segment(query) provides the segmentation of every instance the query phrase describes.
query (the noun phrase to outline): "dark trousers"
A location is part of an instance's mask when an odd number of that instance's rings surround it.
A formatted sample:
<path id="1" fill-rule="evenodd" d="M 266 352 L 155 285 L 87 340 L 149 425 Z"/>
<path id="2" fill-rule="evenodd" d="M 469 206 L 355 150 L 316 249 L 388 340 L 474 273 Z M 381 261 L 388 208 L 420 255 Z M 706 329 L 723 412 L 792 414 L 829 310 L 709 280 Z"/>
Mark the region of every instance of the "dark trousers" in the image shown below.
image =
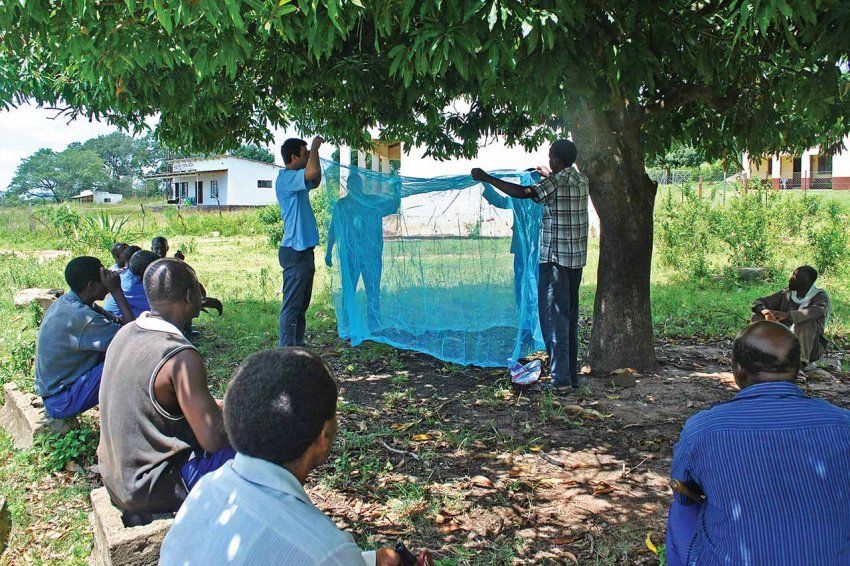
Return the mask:
<path id="1" fill-rule="evenodd" d="M 583 269 L 571 269 L 551 262 L 539 264 L 538 293 L 538 309 L 543 340 L 550 360 L 550 373 L 553 384 L 560 386 L 569 385 L 578 386 L 578 314 L 579 306 L 578 295 Z"/>
<path id="2" fill-rule="evenodd" d="M 283 271 L 283 298 L 280 319 L 280 331 L 279 346 L 303 346 L 306 327 L 306 313 L 311 301 L 313 282 L 315 271 L 314 254 L 313 247 L 303 251 L 298 251 L 290 247 L 279 247 L 279 261 Z"/>

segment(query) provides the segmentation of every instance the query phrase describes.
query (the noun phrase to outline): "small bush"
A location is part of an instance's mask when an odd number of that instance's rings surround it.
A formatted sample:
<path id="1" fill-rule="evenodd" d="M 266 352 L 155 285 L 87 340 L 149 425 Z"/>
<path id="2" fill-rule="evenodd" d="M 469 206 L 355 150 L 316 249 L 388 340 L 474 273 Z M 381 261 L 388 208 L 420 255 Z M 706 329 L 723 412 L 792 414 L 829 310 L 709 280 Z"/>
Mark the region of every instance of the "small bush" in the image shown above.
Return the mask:
<path id="1" fill-rule="evenodd" d="M 813 251 L 815 268 L 820 272 L 825 273 L 831 271 L 838 267 L 846 260 L 848 252 L 848 232 L 850 225 L 847 221 L 847 210 L 836 202 L 829 202 L 821 211 L 819 218 L 811 224 L 807 234 L 808 241 Z"/>
<path id="2" fill-rule="evenodd" d="M 709 276 L 711 271 L 709 259 L 711 255 L 718 247 L 715 235 L 718 214 L 712 204 L 713 198 L 701 199 L 695 194 L 692 185 L 683 188 L 683 200 L 674 199 L 672 191 L 668 191 L 659 214 L 657 227 L 659 253 L 662 263 L 679 271 L 690 278 L 701 279 Z"/>
<path id="3" fill-rule="evenodd" d="M 786 213 L 783 208 L 783 200 L 777 192 L 758 185 L 754 190 L 740 193 L 730 200 L 718 217 L 717 232 L 720 239 L 727 247 L 727 256 L 731 267 L 748 266 L 764 267 L 770 269 L 775 267 L 777 250 L 781 242 L 780 237 L 781 225 L 777 222 L 777 218 L 784 218 Z"/>
<path id="4" fill-rule="evenodd" d="M 98 430 L 83 427 L 78 429 L 74 429 L 63 435 L 47 434 L 38 436 L 34 443 L 32 453 L 35 457 L 38 467 L 46 471 L 59 471 L 65 468 L 67 462 L 74 462 L 82 467 L 94 462 L 99 436 Z"/>
<path id="5" fill-rule="evenodd" d="M 19 340 L 12 346 L 8 353 L 0 362 L 0 384 L 4 384 L 13 381 L 23 386 L 24 390 L 31 391 L 34 385 L 33 372 L 36 344 L 34 339 L 21 336 Z"/>

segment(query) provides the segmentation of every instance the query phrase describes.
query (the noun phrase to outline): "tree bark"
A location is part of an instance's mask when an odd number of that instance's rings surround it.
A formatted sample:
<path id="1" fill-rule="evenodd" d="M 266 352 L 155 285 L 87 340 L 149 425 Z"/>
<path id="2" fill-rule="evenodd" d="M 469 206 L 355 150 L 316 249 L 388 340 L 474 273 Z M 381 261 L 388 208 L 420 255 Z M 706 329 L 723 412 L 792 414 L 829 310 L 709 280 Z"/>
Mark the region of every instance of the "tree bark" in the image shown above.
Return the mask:
<path id="1" fill-rule="evenodd" d="M 657 367 L 654 346 L 650 299 L 650 279 L 653 242 L 653 212 L 657 186 L 646 174 L 644 153 L 640 141 L 640 124 L 638 115 L 621 107 L 617 110 L 601 112 L 586 105 L 573 121 L 573 137 L 578 147 L 578 167 L 588 179 L 591 199 L 600 218 L 600 252 L 591 340 L 588 358 L 594 375 L 628 367 L 643 371 L 652 371 Z"/>

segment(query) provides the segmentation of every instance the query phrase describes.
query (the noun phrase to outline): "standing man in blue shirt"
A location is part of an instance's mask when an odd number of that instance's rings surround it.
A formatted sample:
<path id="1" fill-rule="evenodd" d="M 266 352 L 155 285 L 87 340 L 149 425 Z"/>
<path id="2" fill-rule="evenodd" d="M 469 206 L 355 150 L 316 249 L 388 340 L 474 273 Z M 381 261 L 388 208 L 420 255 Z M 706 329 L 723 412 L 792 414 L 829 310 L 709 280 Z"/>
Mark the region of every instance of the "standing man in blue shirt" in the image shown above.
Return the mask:
<path id="1" fill-rule="evenodd" d="M 284 227 L 284 236 L 279 249 L 279 261 L 283 271 L 283 299 L 280 320 L 279 346 L 303 346 L 306 327 L 306 313 L 310 303 L 315 270 L 314 249 L 319 243 L 319 232 L 309 198 L 309 191 L 318 187 L 321 181 L 321 171 L 318 150 L 324 140 L 316 135 L 308 152 L 305 140 L 294 138 L 287 139 L 280 148 L 285 167 L 278 175 L 275 188 Z"/>
<path id="2" fill-rule="evenodd" d="M 741 391 L 731 400 L 689 418 L 674 449 L 671 478 L 680 482 L 668 515 L 667 540 L 667 562 L 670 566 L 698 564 L 749 564 L 753 565 L 850 564 L 850 514 L 846 511 L 850 490 L 850 411 L 805 396 L 794 383 L 800 364 L 800 343 L 791 330 L 776 322 L 762 321 L 749 325 L 733 343 L 732 373 Z"/>

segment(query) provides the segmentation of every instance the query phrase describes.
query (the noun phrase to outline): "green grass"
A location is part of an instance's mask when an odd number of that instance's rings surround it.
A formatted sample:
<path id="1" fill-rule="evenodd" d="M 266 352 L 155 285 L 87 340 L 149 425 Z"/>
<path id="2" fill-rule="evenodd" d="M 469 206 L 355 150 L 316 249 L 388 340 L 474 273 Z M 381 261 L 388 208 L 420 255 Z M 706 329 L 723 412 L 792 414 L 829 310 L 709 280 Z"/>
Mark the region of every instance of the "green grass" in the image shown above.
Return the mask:
<path id="1" fill-rule="evenodd" d="M 131 217 L 121 238 L 146 247 L 151 237 L 161 232 L 170 238 L 173 249 L 182 248 L 210 294 L 223 300 L 225 316 L 202 315 L 198 323 L 203 336 L 199 344 L 210 372 L 213 392 L 221 396 L 234 369 L 249 354 L 277 343 L 281 276 L 277 258 L 254 212 L 169 214 L 138 210 Z M 0 434 L 0 493 L 10 501 L 16 527 L 6 561 L 84 563 L 92 539 L 86 522 L 88 481 L 84 472 L 49 472 L 61 463 L 44 455 L 44 449 L 71 458 L 78 445 L 68 440 L 17 453 L 4 435 Z M 0 237 L 3 250 L 16 252 L 0 255 L 0 382 L 15 381 L 23 387 L 32 389 L 32 358 L 40 312 L 15 309 L 12 302 L 15 291 L 27 287 L 64 287 L 63 271 L 67 258 L 44 259 L 35 252 L 64 246 L 84 251 L 67 245 L 37 226 L 31 231 L 27 209 L 0 209 Z M 781 274 L 774 282 L 746 284 L 727 279 L 690 282 L 656 263 L 651 282 L 654 326 L 659 336 L 732 336 L 745 324 L 752 299 L 781 287 L 792 267 L 810 260 L 804 247 L 789 246 L 780 251 Z M 474 285 L 508 288 L 503 299 L 510 303 L 510 258 L 505 240 L 462 240 L 387 242 L 387 253 L 396 249 L 398 260 L 432 271 L 427 283 L 453 288 Z M 363 485 L 387 468 L 390 460 L 378 441 L 393 436 L 387 425 L 350 428 L 373 420 L 372 409 L 346 403 L 340 408 L 349 428 L 342 432 L 331 466 L 323 480 L 329 487 Z M 376 407 L 409 421 L 422 420 L 408 435 L 427 431 L 438 422 L 415 407 L 400 351 L 383 345 L 366 344 L 354 349 L 340 349 L 340 364 L 356 374 L 378 364 L 390 375 L 391 390 L 377 401 Z M 322 349 L 339 349 L 330 292 L 332 274 L 318 261 L 313 305 L 308 314 L 308 342 Z M 829 331 L 833 337 L 844 341 L 850 328 L 850 277 L 846 269 L 825 275 L 819 284 L 831 292 L 836 310 Z M 459 556 L 442 563 L 509 563 L 523 542 L 510 539 L 492 545 L 486 554 Z M 598 240 L 592 240 L 580 293 L 582 315 L 592 315 L 598 254 Z M 414 510 L 428 489 L 413 483 L 396 489 L 397 511 L 408 524 L 417 525 Z M 580 420 L 565 414 L 558 405 L 546 400 L 529 418 L 543 422 L 560 421 L 566 426 L 581 426 Z M 502 404 L 509 392 L 504 383 L 494 383 L 478 396 L 482 404 Z M 445 439 L 461 451 L 484 438 L 465 431 L 447 434 Z M 408 293 L 417 281 L 412 277 L 391 277 L 388 266 L 387 292 Z M 512 451 L 525 452 L 534 441 L 515 443 L 496 434 L 485 437 Z M 616 563 L 627 548 L 598 548 L 598 563 Z M 480 257 L 480 264 L 446 263 L 446 256 Z M 462 379 L 463 367 L 445 363 L 445 373 Z M 87 250 L 110 262 L 107 249 Z M 84 444 L 90 452 L 77 456 L 81 463 L 92 458 L 91 444 Z M 834 192 L 824 197 L 845 200 L 844 193 Z M 430 458 L 426 448 L 421 457 Z"/>

